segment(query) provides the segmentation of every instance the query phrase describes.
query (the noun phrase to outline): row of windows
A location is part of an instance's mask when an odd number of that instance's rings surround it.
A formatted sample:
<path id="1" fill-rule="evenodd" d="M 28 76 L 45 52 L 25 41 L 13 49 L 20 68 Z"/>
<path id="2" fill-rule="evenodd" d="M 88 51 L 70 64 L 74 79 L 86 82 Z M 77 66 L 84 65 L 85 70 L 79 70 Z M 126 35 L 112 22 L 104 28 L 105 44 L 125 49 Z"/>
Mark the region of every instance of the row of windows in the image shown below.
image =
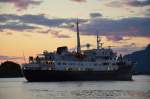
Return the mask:
<path id="1" fill-rule="evenodd" d="M 59 62 L 56 64 L 61 65 L 75 65 L 86 66 L 88 64 L 77 63 L 79 64 L 75 63 L 69 63 L 69 64 L 62 62 L 63 63 Z M 105 63 L 99 64 L 95 63 L 94 66 L 107 65 L 109 65 L 109 63 Z M 112 65 L 116 65 L 114 62 Z M 93 64 L 92 63 L 92 65 L 93 65 Z"/>
<path id="2" fill-rule="evenodd" d="M 83 71 L 81 70 L 88 71 L 93 71 L 95 69 L 93 68 L 74 68 L 66 67 L 65 70 L 68 71 Z M 107 66 L 99 68 L 99 70 L 117 70 L 119 68 L 117 67 L 110 67 Z"/>
<path id="3" fill-rule="evenodd" d="M 64 63 L 60 63 L 60 62 L 56 64 L 61 65 L 78 65 L 83 66 L 88 64 L 78 63 L 68 63 L 70 64 Z M 100 64 L 99 63 L 99 65 L 100 65 Z"/>
<path id="4" fill-rule="evenodd" d="M 88 71 L 93 71 L 93 69 L 91 68 L 87 68 L 83 69 L 79 68 L 65 68 L 66 71 L 79 71 L 83 70 Z"/>

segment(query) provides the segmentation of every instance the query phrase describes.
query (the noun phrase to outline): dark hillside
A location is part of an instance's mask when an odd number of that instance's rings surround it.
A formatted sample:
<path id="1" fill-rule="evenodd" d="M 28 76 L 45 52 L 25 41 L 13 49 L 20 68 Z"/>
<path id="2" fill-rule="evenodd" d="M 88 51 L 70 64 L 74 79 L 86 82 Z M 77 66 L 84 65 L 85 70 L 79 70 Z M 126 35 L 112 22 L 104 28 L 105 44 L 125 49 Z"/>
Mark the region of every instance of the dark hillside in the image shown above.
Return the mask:
<path id="1" fill-rule="evenodd" d="M 146 74 L 150 74 L 150 44 L 143 50 L 134 52 L 134 53 L 124 56 L 124 58 L 131 60 L 138 63 L 136 65 L 135 67 L 134 70 L 135 73 Z"/>
<path id="2" fill-rule="evenodd" d="M 5 77 L 22 77 L 21 66 L 19 64 L 9 61 L 5 61 L 7 62 L 2 63 L 0 67 L 0 77 L 4 78 Z"/>

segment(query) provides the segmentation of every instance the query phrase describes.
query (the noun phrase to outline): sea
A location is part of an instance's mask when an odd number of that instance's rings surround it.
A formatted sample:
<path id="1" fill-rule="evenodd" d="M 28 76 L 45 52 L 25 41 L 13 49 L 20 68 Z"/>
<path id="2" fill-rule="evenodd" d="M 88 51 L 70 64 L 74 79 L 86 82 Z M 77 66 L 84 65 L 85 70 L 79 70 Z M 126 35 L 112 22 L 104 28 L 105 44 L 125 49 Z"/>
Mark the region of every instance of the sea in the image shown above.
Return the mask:
<path id="1" fill-rule="evenodd" d="M 150 76 L 144 75 L 135 75 L 137 76 L 133 76 L 133 81 L 75 81 L 55 82 L 29 82 L 24 78 L 0 78 L 0 99 L 150 99 Z"/>

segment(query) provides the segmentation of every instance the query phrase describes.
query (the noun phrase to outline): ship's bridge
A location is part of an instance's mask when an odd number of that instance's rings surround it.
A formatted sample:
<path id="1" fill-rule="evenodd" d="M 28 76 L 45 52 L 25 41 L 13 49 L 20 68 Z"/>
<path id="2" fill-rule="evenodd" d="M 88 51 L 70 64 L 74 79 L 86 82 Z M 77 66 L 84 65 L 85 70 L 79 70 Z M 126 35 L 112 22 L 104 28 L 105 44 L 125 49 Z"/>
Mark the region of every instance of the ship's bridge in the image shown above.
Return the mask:
<path id="1" fill-rule="evenodd" d="M 106 49 L 103 48 L 99 49 L 85 50 L 84 53 L 85 55 L 95 59 L 97 60 L 102 59 L 107 59 L 105 60 L 110 59 L 116 59 L 116 55 L 117 57 L 116 53 L 113 52 L 112 49 L 108 48 L 110 49 Z"/>

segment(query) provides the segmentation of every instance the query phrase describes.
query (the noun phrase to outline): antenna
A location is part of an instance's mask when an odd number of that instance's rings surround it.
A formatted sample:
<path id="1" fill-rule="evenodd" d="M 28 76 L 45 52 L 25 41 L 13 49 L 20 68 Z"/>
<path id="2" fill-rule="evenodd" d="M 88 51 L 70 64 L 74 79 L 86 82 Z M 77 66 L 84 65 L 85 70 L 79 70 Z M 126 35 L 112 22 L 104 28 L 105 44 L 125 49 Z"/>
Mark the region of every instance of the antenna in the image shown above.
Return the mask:
<path id="1" fill-rule="evenodd" d="M 24 54 L 24 50 L 23 52 L 23 56 L 25 64 L 26 62 L 25 55 Z"/>
<path id="2" fill-rule="evenodd" d="M 97 49 L 103 48 L 102 47 L 103 43 L 101 43 L 101 40 L 97 31 Z"/>
<path id="3" fill-rule="evenodd" d="M 102 40 L 100 40 L 98 32 L 97 33 L 97 49 L 101 48 L 100 47 L 100 41 Z"/>
<path id="4" fill-rule="evenodd" d="M 81 52 L 80 41 L 79 26 L 79 23 L 78 18 L 76 24 L 77 28 L 76 26 L 77 32 L 77 53 L 80 53 Z"/>

